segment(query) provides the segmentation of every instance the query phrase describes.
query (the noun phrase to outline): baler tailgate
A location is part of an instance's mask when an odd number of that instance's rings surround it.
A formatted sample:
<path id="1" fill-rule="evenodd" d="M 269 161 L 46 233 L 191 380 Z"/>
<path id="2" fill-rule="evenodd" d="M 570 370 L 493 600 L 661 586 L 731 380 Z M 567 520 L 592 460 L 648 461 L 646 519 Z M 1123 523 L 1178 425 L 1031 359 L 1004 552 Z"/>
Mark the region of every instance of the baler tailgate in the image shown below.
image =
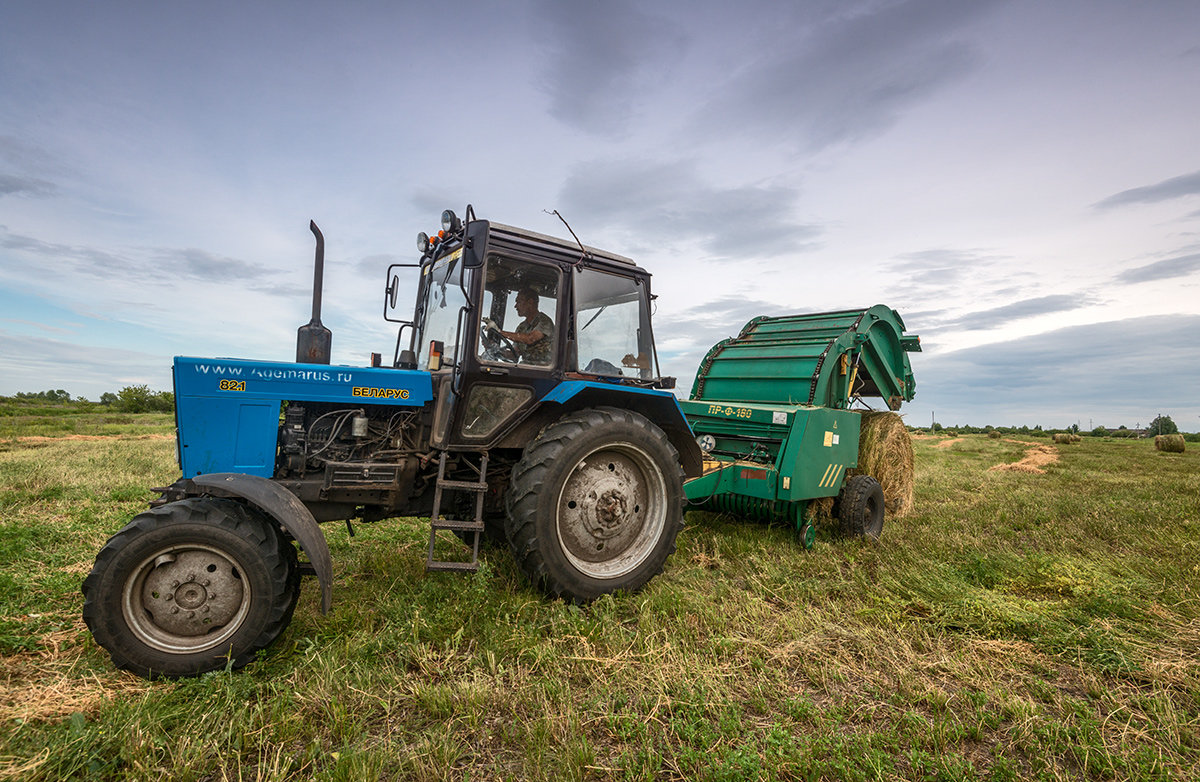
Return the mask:
<path id="1" fill-rule="evenodd" d="M 760 317 L 748 322 L 737 337 L 721 341 L 708 352 L 699 369 L 690 397 L 695 400 L 792 405 L 814 405 L 845 409 L 854 397 L 882 397 L 891 410 L 914 397 L 915 385 L 906 352 L 920 351 L 919 337 L 904 334 L 904 324 L 897 312 L 881 304 L 867 309 L 777 317 Z"/>

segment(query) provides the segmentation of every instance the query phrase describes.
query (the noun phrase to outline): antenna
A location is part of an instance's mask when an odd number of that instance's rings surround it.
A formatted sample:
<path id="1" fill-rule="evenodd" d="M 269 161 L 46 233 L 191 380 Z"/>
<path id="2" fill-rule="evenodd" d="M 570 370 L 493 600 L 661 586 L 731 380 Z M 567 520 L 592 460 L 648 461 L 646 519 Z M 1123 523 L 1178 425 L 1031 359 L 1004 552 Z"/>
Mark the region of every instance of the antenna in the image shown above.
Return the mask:
<path id="1" fill-rule="evenodd" d="M 592 258 L 591 254 L 585 247 L 580 240 L 564 217 L 563 217 L 557 209 L 551 211 L 547 210 L 542 211 L 547 214 L 552 214 L 560 219 L 577 243 L 582 253 L 582 258 Z"/>

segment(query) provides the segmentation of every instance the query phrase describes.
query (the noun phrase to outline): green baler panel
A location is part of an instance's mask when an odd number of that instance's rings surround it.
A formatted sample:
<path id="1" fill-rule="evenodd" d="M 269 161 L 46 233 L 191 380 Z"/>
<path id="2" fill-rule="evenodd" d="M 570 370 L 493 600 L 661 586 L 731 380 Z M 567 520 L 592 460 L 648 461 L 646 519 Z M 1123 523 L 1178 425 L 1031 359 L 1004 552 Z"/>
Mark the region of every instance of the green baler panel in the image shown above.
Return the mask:
<path id="1" fill-rule="evenodd" d="M 857 412 L 824 408 L 802 408 L 796 411 L 795 424 L 779 462 L 780 476 L 778 498 L 790 501 L 835 496 L 839 493 L 847 471 L 857 467 L 858 451 L 861 417 Z"/>
<path id="2" fill-rule="evenodd" d="M 912 398 L 916 388 L 906 352 L 919 350 L 919 337 L 904 334 L 904 324 L 897 312 L 880 304 L 868 309 L 776 317 L 759 317 L 747 323 L 738 336 L 720 342 L 709 351 L 698 370 L 691 396 L 696 400 L 762 404 L 811 405 L 845 408 L 854 396 L 876 396 L 884 398 L 893 410 Z"/>
<path id="3" fill-rule="evenodd" d="M 848 470 L 857 466 L 860 418 L 857 412 L 805 406 L 726 404 L 690 400 L 680 404 L 696 435 L 711 434 L 717 442 L 705 474 L 686 483 L 685 492 L 690 500 L 700 501 L 724 494 L 790 502 L 837 495 Z"/>

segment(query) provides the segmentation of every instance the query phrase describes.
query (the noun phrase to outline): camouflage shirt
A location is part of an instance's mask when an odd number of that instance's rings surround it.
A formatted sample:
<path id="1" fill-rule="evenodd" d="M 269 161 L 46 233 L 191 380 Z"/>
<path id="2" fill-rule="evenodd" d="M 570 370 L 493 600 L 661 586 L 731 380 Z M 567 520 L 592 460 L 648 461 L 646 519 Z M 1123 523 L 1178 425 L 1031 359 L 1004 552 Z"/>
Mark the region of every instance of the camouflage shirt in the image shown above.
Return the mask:
<path id="1" fill-rule="evenodd" d="M 515 328 L 515 333 L 522 334 L 537 331 L 545 335 L 537 341 L 527 345 L 517 343 L 516 347 L 522 359 L 525 363 L 537 365 L 548 365 L 552 363 L 554 346 L 554 325 L 551 319 L 539 311 L 532 321 L 523 321 Z"/>

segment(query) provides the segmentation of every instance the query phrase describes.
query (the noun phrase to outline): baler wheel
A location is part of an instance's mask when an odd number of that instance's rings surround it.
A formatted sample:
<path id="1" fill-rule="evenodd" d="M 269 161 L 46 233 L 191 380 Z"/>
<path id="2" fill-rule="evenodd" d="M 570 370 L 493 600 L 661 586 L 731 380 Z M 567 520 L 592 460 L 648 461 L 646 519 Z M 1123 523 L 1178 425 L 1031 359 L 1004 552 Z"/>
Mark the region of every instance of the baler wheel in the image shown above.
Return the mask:
<path id="1" fill-rule="evenodd" d="M 884 517 L 884 497 L 882 487 L 876 479 L 868 475 L 854 475 L 847 479 L 838 497 L 836 506 L 842 534 L 849 537 L 867 537 L 878 540 L 882 532 Z"/>
<path id="2" fill-rule="evenodd" d="M 675 540 L 682 523 L 682 474 L 677 453 L 661 429 L 637 412 L 601 407 L 571 413 L 544 429 L 514 467 L 507 500 L 506 533 L 516 560 L 529 579 L 553 595 L 581 604 L 618 590 L 637 590 L 659 572 L 675 547 Z"/>
<path id="3" fill-rule="evenodd" d="M 225 667 L 239 668 L 253 659 L 256 652 L 273 642 L 289 623 L 297 602 L 300 576 L 295 547 L 284 539 L 268 520 L 234 500 L 191 497 L 142 512 L 105 544 L 83 585 L 85 621 L 99 644 L 109 651 L 115 665 L 147 678 L 191 676 Z"/>

